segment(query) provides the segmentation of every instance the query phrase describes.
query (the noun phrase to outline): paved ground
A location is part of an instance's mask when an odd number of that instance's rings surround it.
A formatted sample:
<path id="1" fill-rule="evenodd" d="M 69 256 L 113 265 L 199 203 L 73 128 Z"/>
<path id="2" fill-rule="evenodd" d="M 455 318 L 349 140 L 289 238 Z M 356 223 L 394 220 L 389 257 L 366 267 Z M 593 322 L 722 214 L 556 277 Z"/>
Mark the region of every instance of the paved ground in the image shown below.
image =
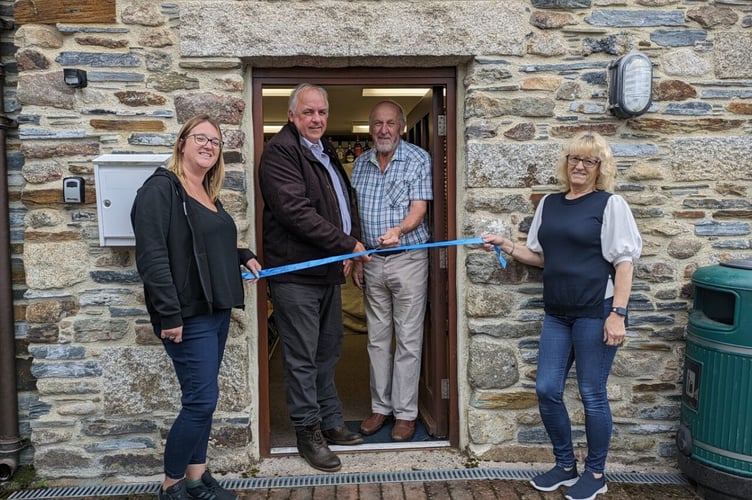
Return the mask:
<path id="1" fill-rule="evenodd" d="M 415 482 L 349 485 L 320 487 L 263 489 L 261 490 L 237 491 L 240 500 L 482 500 L 558 500 L 563 498 L 564 488 L 553 492 L 542 493 L 535 490 L 526 481 L 486 480 L 465 481 Z M 597 499 L 610 500 L 704 500 L 690 485 L 642 485 L 618 483 L 609 483 L 608 493 Z M 106 497 L 111 500 L 154 500 L 156 495 L 134 495 L 126 497 Z M 88 500 L 100 500 L 101 497 L 88 497 Z"/>
<path id="2" fill-rule="evenodd" d="M 240 500 L 325 500 L 329 499 L 390 500 L 489 500 L 495 499 L 504 500 L 518 499 L 523 500 L 543 499 L 550 500 L 563 498 L 563 488 L 558 491 L 541 493 L 531 487 L 527 482 L 521 481 L 491 480 L 471 480 L 465 481 L 426 482 L 351 485 L 331 487 L 321 487 L 298 489 L 272 489 L 264 491 L 253 491 L 239 492 Z M 605 499 L 622 500 L 663 500 L 670 499 L 703 500 L 688 486 L 611 484 L 607 495 L 600 497 Z"/>

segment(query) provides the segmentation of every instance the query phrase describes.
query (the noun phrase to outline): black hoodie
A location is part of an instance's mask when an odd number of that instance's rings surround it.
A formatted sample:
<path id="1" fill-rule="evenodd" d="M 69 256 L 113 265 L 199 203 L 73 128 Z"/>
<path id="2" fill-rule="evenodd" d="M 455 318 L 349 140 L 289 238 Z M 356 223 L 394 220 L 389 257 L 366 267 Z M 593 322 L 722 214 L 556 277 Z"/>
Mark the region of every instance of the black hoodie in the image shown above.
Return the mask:
<path id="1" fill-rule="evenodd" d="M 144 183 L 137 193 L 131 212 L 131 219 L 136 241 L 136 265 L 144 284 L 145 301 L 152 323 L 162 329 L 174 328 L 183 325 L 183 318 L 211 313 L 213 301 L 211 281 L 204 241 L 201 234 L 194 230 L 190 203 L 186 203 L 187 195 L 177 176 L 160 166 Z M 238 249 L 238 265 L 242 265 L 255 256 L 249 249 Z M 217 210 L 223 210 L 221 203 L 217 202 Z"/>

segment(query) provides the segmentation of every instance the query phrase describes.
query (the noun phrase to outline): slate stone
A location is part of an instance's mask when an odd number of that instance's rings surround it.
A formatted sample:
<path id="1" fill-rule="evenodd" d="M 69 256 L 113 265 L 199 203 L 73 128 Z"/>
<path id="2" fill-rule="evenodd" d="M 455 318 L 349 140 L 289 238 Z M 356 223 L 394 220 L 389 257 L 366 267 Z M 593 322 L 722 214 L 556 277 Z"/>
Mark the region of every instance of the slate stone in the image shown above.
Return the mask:
<path id="1" fill-rule="evenodd" d="M 59 56 L 54 60 L 62 66 L 80 66 L 103 67 L 137 67 L 141 65 L 141 59 L 137 56 L 131 53 L 120 54 L 116 53 L 69 52 L 61 52 Z"/>
<path id="2" fill-rule="evenodd" d="M 593 10 L 590 15 L 585 17 L 585 21 L 595 26 L 620 27 L 674 26 L 684 26 L 684 15 L 683 11 L 630 10 L 624 10 L 614 9 L 612 10 Z"/>
<path id="3" fill-rule="evenodd" d="M 674 30 L 658 29 L 650 33 L 650 40 L 658 45 L 671 47 L 686 46 L 694 46 L 697 41 L 704 41 L 707 37 L 707 32 L 704 30 Z"/>

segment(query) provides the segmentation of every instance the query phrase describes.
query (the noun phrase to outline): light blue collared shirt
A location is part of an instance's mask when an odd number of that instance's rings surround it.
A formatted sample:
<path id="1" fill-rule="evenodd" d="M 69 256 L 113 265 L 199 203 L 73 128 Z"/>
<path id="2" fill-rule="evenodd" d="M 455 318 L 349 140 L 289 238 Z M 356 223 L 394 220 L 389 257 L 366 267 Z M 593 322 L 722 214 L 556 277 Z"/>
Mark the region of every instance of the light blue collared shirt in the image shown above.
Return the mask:
<path id="1" fill-rule="evenodd" d="M 349 199 L 346 193 L 343 180 L 331 163 L 330 157 L 323 152 L 323 146 L 320 141 L 314 144 L 302 136 L 301 141 L 308 147 L 316 158 L 323 164 L 331 179 L 336 195 L 340 211 L 343 231 L 349 235 L 351 231 L 352 227 L 351 217 L 349 209 Z"/>

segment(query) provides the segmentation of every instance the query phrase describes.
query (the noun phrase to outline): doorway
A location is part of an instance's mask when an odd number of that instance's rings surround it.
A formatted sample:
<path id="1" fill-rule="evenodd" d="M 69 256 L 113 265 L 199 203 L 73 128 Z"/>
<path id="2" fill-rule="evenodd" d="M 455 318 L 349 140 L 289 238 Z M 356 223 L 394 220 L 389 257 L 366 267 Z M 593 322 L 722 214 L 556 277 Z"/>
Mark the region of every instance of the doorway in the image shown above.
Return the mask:
<path id="1" fill-rule="evenodd" d="M 273 127 L 285 124 L 288 96 L 285 91 L 304 81 L 324 86 L 329 94 L 330 114 L 326 137 L 343 151 L 345 167 L 353 154 L 368 149 L 367 121 L 371 106 L 385 98 L 396 100 L 404 107 L 408 119 L 406 139 L 428 150 L 433 160 L 434 176 L 434 200 L 429 207 L 429 221 L 433 241 L 455 239 L 455 175 L 456 139 L 455 134 L 456 80 L 454 68 L 413 69 L 359 68 L 330 70 L 303 68 L 281 69 L 254 69 L 252 88 L 255 158 L 257 169 L 265 140 L 273 134 Z M 458 419 L 456 365 L 456 296 L 455 275 L 456 251 L 452 246 L 429 250 L 429 306 L 426 316 L 420 390 L 420 418 L 424 435 L 410 443 L 391 443 L 388 439 L 352 447 L 334 447 L 352 450 L 458 446 Z M 276 346 L 273 320 L 269 320 L 270 307 L 263 287 L 259 287 L 259 331 L 269 333 L 259 337 L 259 443 L 262 456 L 296 452 L 294 432 L 287 417 L 279 351 Z M 353 285 L 343 286 L 344 351 L 337 369 L 337 384 L 347 425 L 357 426 L 370 413 L 370 404 L 366 326 L 362 303 Z M 365 89 L 424 89 L 418 96 L 391 95 L 364 96 Z M 257 248 L 263 263 L 261 217 L 263 200 L 257 190 L 256 199 Z"/>

